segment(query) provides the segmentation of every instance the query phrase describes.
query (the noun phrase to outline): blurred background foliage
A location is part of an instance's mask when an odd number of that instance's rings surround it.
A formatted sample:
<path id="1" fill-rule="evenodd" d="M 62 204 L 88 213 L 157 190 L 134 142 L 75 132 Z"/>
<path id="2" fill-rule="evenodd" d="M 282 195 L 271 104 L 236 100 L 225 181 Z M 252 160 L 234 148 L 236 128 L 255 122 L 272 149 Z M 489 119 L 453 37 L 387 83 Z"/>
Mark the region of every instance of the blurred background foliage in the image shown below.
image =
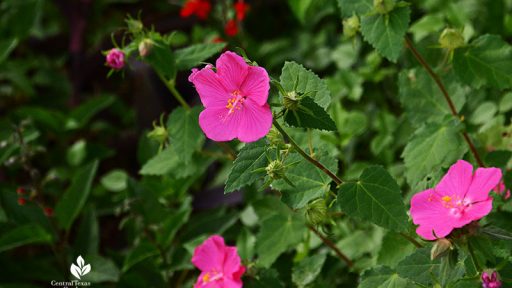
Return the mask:
<path id="1" fill-rule="evenodd" d="M 159 152 L 159 144 L 146 136 L 153 123 L 179 106 L 147 62 L 132 55 L 125 69 L 109 76 L 102 52 L 111 48 L 113 41 L 122 47 L 131 43 L 126 33 L 127 14 L 163 35 L 174 34 L 166 43 L 175 49 L 222 39 L 230 50 L 240 47 L 255 61 L 277 79 L 285 61 L 294 61 L 313 71 L 324 80 L 331 93 L 332 103 L 328 109 L 337 129 L 336 133 L 311 132 L 314 146 L 320 154 L 339 161 L 336 167 L 344 179 L 355 179 L 370 163 L 384 165 L 403 188 L 405 198 L 437 181 L 442 174 L 441 166 L 413 186 L 407 182 L 401 154 L 408 140 L 424 119 L 410 110 L 401 100 L 403 93 L 439 93 L 405 48 L 396 64 L 385 59 L 358 35 L 350 37 L 342 20 L 348 18 L 334 0 L 262 0 L 246 1 L 251 7 L 236 36 L 230 37 L 223 30 L 230 1 L 214 1 L 211 17 L 204 22 L 194 17 L 180 18 L 181 1 L 93 0 L 2 0 L 0 6 L 0 223 L 0 287 L 47 287 L 50 280 L 69 280 L 69 266 L 79 254 L 93 267 L 85 279 L 97 287 L 191 287 L 198 274 L 189 261 L 194 247 L 213 233 L 222 234 L 232 245 L 236 244 L 249 272 L 244 281 L 247 287 L 355 287 L 361 271 L 378 264 L 393 267 L 414 249 L 413 245 L 394 233 L 356 219 L 348 218 L 334 205 L 328 209 L 329 223 L 322 225 L 326 235 L 352 259 L 354 266 L 348 267 L 323 245 L 321 239 L 305 227 L 311 220 L 303 210 L 316 209 L 310 205 L 294 211 L 275 199 L 275 193 L 263 193 L 254 185 L 224 196 L 224 184 L 232 165 L 232 157 L 225 149 L 238 150 L 242 145 L 234 142 L 223 148 L 207 141 L 204 150 L 202 137 L 189 163 L 166 159 L 166 165 L 146 165 Z M 408 32 L 428 61 L 450 77 L 448 56 L 437 44 L 441 31 L 447 27 L 461 29 L 467 42 L 479 35 L 491 33 L 510 41 L 512 35 L 512 0 L 428 0 L 411 2 L 411 19 Z M 455 86 L 455 102 L 467 118 L 467 129 L 476 136 L 479 150 L 487 152 L 486 163 L 504 168 L 510 166 L 512 92 L 484 88 L 471 90 Z M 191 106 L 201 104 L 188 80 L 188 67 L 176 74 L 176 87 Z M 492 220 L 511 231 L 509 203 Z M 301 144 L 308 145 L 303 129 L 289 129 Z M 407 87 L 407 79 L 416 79 L 421 87 Z M 490 249 L 491 243 L 481 240 L 482 250 Z M 277 91 L 271 90 L 271 98 L 277 100 Z M 256 254 L 262 263 L 253 264 Z M 510 186 L 510 172 L 505 183 Z"/>

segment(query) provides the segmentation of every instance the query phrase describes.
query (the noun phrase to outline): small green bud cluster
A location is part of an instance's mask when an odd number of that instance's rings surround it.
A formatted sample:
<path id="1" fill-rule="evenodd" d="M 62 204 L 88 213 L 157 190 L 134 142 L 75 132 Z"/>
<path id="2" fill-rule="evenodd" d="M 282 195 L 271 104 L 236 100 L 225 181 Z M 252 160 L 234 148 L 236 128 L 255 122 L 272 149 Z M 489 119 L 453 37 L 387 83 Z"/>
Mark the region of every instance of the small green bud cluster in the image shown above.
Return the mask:
<path id="1" fill-rule="evenodd" d="M 309 223 L 314 226 L 322 225 L 323 224 L 327 222 L 328 215 L 327 214 L 328 211 L 326 203 L 324 199 L 320 198 L 315 200 L 314 200 L 307 205 L 306 212 L 306 218 L 308 222 Z"/>
<path id="2" fill-rule="evenodd" d="M 355 15 L 351 17 L 343 20 L 343 33 L 345 36 L 350 38 L 355 36 L 358 32 L 360 28 L 360 23 L 359 19 L 357 15 Z"/>
<path id="3" fill-rule="evenodd" d="M 377 13 L 382 14 L 386 14 L 393 10 L 395 7 L 395 0 L 374 0 L 373 3 L 374 8 Z"/>
<path id="4" fill-rule="evenodd" d="M 283 103 L 285 108 L 293 111 L 298 109 L 299 105 L 299 101 L 297 93 L 294 91 L 290 91 L 292 92 L 287 92 L 286 95 L 284 95 Z"/>
<path id="5" fill-rule="evenodd" d="M 465 41 L 463 36 L 460 30 L 449 28 L 445 28 L 447 29 L 444 29 L 439 38 L 439 43 L 441 47 L 450 50 L 454 50 L 465 45 Z"/>
<path id="6" fill-rule="evenodd" d="M 265 170 L 267 174 L 272 180 L 276 180 L 281 179 L 285 177 L 286 168 L 282 161 L 278 160 L 273 160 L 273 161 L 269 163 Z"/>

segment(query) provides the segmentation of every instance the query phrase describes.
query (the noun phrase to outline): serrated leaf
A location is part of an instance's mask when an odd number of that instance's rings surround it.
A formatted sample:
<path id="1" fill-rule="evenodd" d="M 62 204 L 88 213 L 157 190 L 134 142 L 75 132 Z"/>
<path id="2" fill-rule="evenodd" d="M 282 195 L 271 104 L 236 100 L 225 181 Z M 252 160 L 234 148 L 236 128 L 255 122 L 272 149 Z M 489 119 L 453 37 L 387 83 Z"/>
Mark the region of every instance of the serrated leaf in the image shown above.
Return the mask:
<path id="1" fill-rule="evenodd" d="M 361 32 L 365 40 L 371 44 L 381 55 L 393 62 L 396 62 L 404 46 L 404 36 L 408 29 L 408 25 L 410 18 L 410 9 L 407 7 L 397 7 L 387 14 L 375 14 L 362 17 L 361 24 Z"/>
<path id="2" fill-rule="evenodd" d="M 294 266 L 292 270 L 292 281 L 299 287 L 303 287 L 313 282 L 320 272 L 324 263 L 326 259 L 326 254 L 316 254 L 311 256 L 304 259 Z"/>
<path id="3" fill-rule="evenodd" d="M 292 187 L 290 184 L 283 180 L 273 181 L 272 187 L 282 192 L 282 201 L 295 210 L 303 207 L 311 200 L 325 195 L 330 189 L 331 178 L 329 177 L 315 166 L 297 154 L 293 154 L 286 160 L 285 164 L 296 163 L 289 168 L 286 173 L 286 177 L 296 186 Z M 325 153 L 319 153 L 316 159 L 334 173 L 337 171 L 337 162 L 334 157 L 330 157 Z"/>
<path id="4" fill-rule="evenodd" d="M 453 119 L 440 123 L 432 123 L 421 128 L 414 134 L 406 146 L 402 154 L 406 169 L 406 177 L 409 184 L 413 186 L 420 182 L 428 174 L 437 169 L 449 166 L 462 157 L 467 150 L 467 145 L 465 144 L 460 132 L 461 128 L 459 123 Z"/>
<path id="5" fill-rule="evenodd" d="M 75 219 L 79 214 L 85 203 L 88 197 L 92 187 L 92 183 L 98 167 L 99 162 L 96 160 L 91 163 L 79 169 L 74 176 L 72 180 L 71 185 L 67 191 L 63 195 L 60 199 L 55 208 L 55 216 L 61 228 L 68 230 Z"/>
<path id="6" fill-rule="evenodd" d="M 361 281 L 357 288 L 413 288 L 416 286 L 405 279 L 401 278 L 397 273 L 390 268 L 385 266 L 379 266 L 365 271 L 361 277 Z"/>
<path id="7" fill-rule="evenodd" d="M 403 231 L 407 229 L 408 219 L 399 186 L 389 173 L 380 166 L 372 166 L 363 170 L 363 171 L 357 182 L 349 182 L 342 184 L 338 192 L 338 202 L 342 211 L 351 216 L 357 217 L 374 223 L 385 228 L 396 231 Z"/>
<path id="8" fill-rule="evenodd" d="M 373 9 L 373 1 L 371 0 L 338 0 L 338 5 L 341 11 L 342 18 L 347 18 L 353 16 L 353 14 L 358 14 L 356 15 L 361 16 L 369 12 Z"/>
<path id="9" fill-rule="evenodd" d="M 228 193 L 240 188 L 251 184 L 260 178 L 265 175 L 265 171 L 255 171 L 255 170 L 266 167 L 268 163 L 267 157 L 264 155 L 267 148 L 264 139 L 263 139 L 253 143 L 246 144 L 241 150 L 233 164 L 233 166 L 226 182 L 225 193 Z"/>
<path id="10" fill-rule="evenodd" d="M 162 41 L 156 40 L 152 48 L 148 55 L 143 58 L 147 63 L 151 65 L 154 70 L 159 74 L 167 80 L 174 80 L 176 73 L 176 59 L 174 54 L 170 47 Z"/>
<path id="11" fill-rule="evenodd" d="M 399 95 L 400 101 L 405 110 L 408 119 L 415 125 L 419 125 L 429 121 L 440 121 L 447 115 L 451 115 L 450 109 L 443 95 L 432 78 L 423 69 L 419 69 L 404 70 L 399 75 Z M 448 92 L 458 113 L 465 103 L 465 95 L 469 92 L 467 86 L 463 86 L 458 83 L 452 73 L 448 73 L 441 76 Z"/>
<path id="12" fill-rule="evenodd" d="M 40 226 L 36 224 L 26 224 L 12 229 L 7 231 L 3 231 L 0 237 L 0 252 L 2 252 L 18 247 L 25 245 L 32 244 L 50 244 L 52 241 L 52 235 Z"/>
<path id="13" fill-rule="evenodd" d="M 295 92 L 298 94 L 302 94 L 307 93 L 307 96 L 311 97 L 318 105 L 325 109 L 329 106 L 331 99 L 330 92 L 327 86 L 322 79 L 321 79 L 313 72 L 294 62 L 285 62 L 280 78 L 280 82 L 286 92 L 292 92 L 296 86 Z"/>
<path id="14" fill-rule="evenodd" d="M 334 122 L 326 111 L 322 107 L 315 103 L 313 99 L 309 97 L 304 97 L 299 101 L 297 109 L 293 110 L 289 109 L 286 110 L 284 119 L 287 124 L 293 127 L 311 128 L 330 131 L 336 131 L 336 126 Z"/>
<path id="15" fill-rule="evenodd" d="M 169 134 L 170 144 L 171 147 L 178 157 L 184 164 L 188 164 L 190 161 L 194 152 L 200 150 L 204 142 L 205 137 L 198 123 L 199 115 L 202 109 L 198 105 L 187 111 L 185 108 L 181 107 L 176 108 L 169 116 L 167 123 L 167 129 Z"/>
<path id="16" fill-rule="evenodd" d="M 298 214 L 292 214 L 291 211 L 288 215 L 284 214 L 276 214 L 268 218 L 261 223 L 261 229 L 257 237 L 256 244 L 256 250 L 259 257 L 258 262 L 259 265 L 266 268 L 270 267 L 280 254 L 284 252 L 290 247 L 299 243 L 302 239 L 304 227 L 303 219 Z"/>
<path id="17" fill-rule="evenodd" d="M 404 259 L 397 265 L 396 270 L 401 277 L 408 279 L 416 283 L 429 287 L 432 282 L 432 275 L 438 272 L 440 268 L 440 263 L 439 259 L 431 261 L 430 258 L 430 247 L 426 247 L 417 250 L 412 254 Z"/>
<path id="18" fill-rule="evenodd" d="M 494 87 L 500 89 L 512 88 L 512 47 L 499 36 L 495 35 L 483 35 L 474 40 L 468 47 L 462 48 L 455 50 L 453 61 L 453 66 L 456 73 L 460 80 L 476 88 L 484 86 Z"/>
<path id="19" fill-rule="evenodd" d="M 201 63 L 222 50 L 226 45 L 226 43 L 207 43 L 205 44 L 195 44 L 175 51 L 176 62 L 176 66 L 178 70 L 187 70 L 191 68 L 201 64 Z"/>

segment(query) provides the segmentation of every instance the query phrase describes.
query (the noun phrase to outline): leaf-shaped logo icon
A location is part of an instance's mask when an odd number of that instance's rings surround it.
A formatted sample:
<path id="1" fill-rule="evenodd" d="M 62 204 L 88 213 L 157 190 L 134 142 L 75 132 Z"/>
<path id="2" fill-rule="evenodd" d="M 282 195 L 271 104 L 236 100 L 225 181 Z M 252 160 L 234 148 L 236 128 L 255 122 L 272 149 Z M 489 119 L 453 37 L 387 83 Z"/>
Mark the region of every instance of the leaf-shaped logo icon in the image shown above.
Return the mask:
<path id="1" fill-rule="evenodd" d="M 85 262 L 81 255 L 80 254 L 76 260 L 78 266 L 73 263 L 72 264 L 70 268 L 70 273 L 78 279 L 81 280 L 81 276 L 83 276 L 87 274 L 91 271 L 91 265 L 89 264 L 85 265 Z"/>

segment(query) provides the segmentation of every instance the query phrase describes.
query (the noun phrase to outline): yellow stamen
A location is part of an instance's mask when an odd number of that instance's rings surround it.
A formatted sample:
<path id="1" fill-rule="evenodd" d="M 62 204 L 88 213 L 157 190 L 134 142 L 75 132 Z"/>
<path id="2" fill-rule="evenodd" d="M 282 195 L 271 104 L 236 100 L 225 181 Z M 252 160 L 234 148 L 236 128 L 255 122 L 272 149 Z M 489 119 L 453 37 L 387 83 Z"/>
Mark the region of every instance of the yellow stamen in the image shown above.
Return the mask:
<path id="1" fill-rule="evenodd" d="M 203 277 L 202 279 L 203 283 L 208 283 L 210 280 L 210 273 L 206 273 Z"/>
<path id="2" fill-rule="evenodd" d="M 449 196 L 445 196 L 441 198 L 443 199 L 442 200 L 445 202 L 449 202 L 453 199 Z"/>

